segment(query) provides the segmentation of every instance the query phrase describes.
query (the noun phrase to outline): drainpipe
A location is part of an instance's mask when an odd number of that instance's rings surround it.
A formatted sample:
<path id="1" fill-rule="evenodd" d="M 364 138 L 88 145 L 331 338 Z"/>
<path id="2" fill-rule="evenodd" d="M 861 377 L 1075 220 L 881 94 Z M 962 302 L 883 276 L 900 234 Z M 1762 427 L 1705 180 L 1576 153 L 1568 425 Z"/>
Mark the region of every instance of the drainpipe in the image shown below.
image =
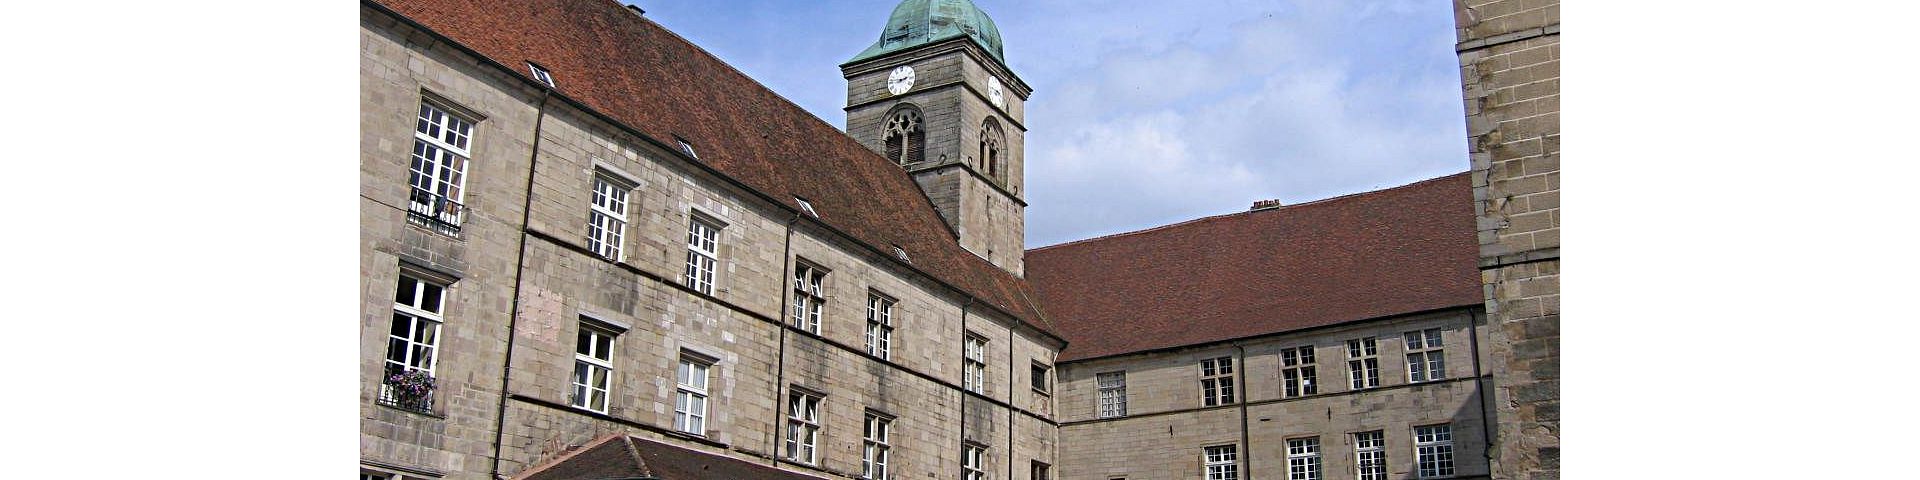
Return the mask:
<path id="1" fill-rule="evenodd" d="M 519 245 L 515 265 L 506 350 L 502 371 L 495 427 L 495 436 L 491 463 L 490 478 L 502 479 L 500 468 L 504 434 L 504 418 L 509 392 L 511 369 L 515 340 L 517 336 L 517 321 L 520 311 L 521 290 L 524 282 L 523 274 L 527 249 L 534 182 L 537 174 L 537 159 L 540 146 L 546 104 L 553 90 L 549 87 L 543 87 L 537 110 L 529 161 L 529 171 L 523 195 L 523 207 Z"/>
<path id="2" fill-rule="evenodd" d="M 793 234 L 793 227 L 800 217 L 800 213 L 796 211 L 785 225 L 785 245 L 783 249 L 783 274 L 777 281 L 775 305 L 780 305 L 782 310 L 779 332 L 776 378 L 773 387 L 775 409 L 769 453 L 772 465 L 778 466 L 780 459 L 779 449 L 782 409 L 785 403 L 781 395 L 781 389 L 784 384 L 784 361 L 787 342 L 787 329 L 784 323 L 785 311 L 785 290 L 787 278 L 790 278 L 793 264 L 791 247 Z"/>
<path id="3" fill-rule="evenodd" d="M 963 379 L 962 390 L 959 394 L 959 401 L 955 403 L 958 410 L 957 415 L 960 420 L 959 439 L 964 451 L 967 442 L 966 425 L 966 412 L 965 407 L 967 388 L 965 381 L 966 362 L 965 358 L 966 338 L 969 332 L 967 326 L 968 311 L 976 299 L 969 294 L 966 302 L 963 306 L 961 312 L 962 337 L 963 341 L 961 342 L 963 363 L 962 369 Z"/>
<path id="4" fill-rule="evenodd" d="M 1014 441 L 1014 432 L 1016 428 L 1015 409 L 1015 396 L 1019 394 L 1014 386 L 1017 373 L 1014 350 L 1014 329 L 1009 329 L 1008 349 L 1009 369 L 1009 378 L 1008 383 L 1009 395 L 1007 399 L 1009 423 L 1007 434 L 1008 438 L 1008 479 L 1013 480 L 1016 467 Z"/>
<path id="5" fill-rule="evenodd" d="M 1245 474 L 1241 477 L 1249 480 L 1253 480 L 1253 449 L 1250 443 L 1248 416 L 1248 394 L 1250 390 L 1245 380 L 1246 367 L 1244 347 L 1236 341 L 1234 345 L 1238 356 L 1236 373 L 1239 390 L 1237 391 L 1240 415 L 1241 444 L 1245 449 L 1242 457 L 1245 461 Z"/>
<path id="6" fill-rule="evenodd" d="M 1476 387 L 1482 409 L 1481 416 L 1483 447 L 1483 458 L 1487 461 L 1487 465 L 1491 468 L 1495 440 L 1490 434 L 1489 419 L 1491 412 L 1491 408 L 1488 404 L 1488 387 L 1491 382 L 1483 378 L 1477 329 L 1477 324 L 1486 318 L 1485 312 L 1470 313 L 1469 329 L 1471 353 L 1473 357 L 1474 374 Z"/>

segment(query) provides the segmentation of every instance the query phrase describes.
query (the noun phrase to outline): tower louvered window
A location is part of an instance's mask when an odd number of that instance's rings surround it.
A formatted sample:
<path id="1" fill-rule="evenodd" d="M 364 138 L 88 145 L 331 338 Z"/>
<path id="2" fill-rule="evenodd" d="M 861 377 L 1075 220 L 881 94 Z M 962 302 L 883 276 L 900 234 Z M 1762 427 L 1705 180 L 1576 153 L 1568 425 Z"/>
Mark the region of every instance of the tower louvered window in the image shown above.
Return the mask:
<path id="1" fill-rule="evenodd" d="M 980 135 L 980 167 L 986 175 L 996 183 L 1004 183 L 1007 172 L 1005 148 L 1006 142 L 1004 134 L 996 121 L 989 119 L 983 124 Z"/>
<path id="2" fill-rule="evenodd" d="M 918 109 L 907 106 L 897 110 L 890 115 L 885 126 L 884 140 L 885 144 L 885 154 L 888 159 L 900 165 L 907 165 L 925 161 L 925 135 Z"/>

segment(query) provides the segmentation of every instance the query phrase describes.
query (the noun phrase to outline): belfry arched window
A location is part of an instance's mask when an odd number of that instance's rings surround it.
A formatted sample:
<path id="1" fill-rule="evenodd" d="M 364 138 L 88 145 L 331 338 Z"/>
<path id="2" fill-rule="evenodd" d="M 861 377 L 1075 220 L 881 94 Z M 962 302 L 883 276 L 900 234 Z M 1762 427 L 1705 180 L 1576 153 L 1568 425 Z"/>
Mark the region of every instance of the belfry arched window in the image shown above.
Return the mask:
<path id="1" fill-rule="evenodd" d="M 888 116 L 884 129 L 885 157 L 899 165 L 906 165 L 925 161 L 925 135 L 919 110 L 911 105 L 903 104 L 892 111 Z"/>
<path id="2" fill-rule="evenodd" d="M 989 178 L 993 179 L 997 182 L 1003 183 L 1007 172 L 1005 138 L 1003 132 L 995 119 L 989 117 L 981 128 L 980 139 L 979 166 Z"/>

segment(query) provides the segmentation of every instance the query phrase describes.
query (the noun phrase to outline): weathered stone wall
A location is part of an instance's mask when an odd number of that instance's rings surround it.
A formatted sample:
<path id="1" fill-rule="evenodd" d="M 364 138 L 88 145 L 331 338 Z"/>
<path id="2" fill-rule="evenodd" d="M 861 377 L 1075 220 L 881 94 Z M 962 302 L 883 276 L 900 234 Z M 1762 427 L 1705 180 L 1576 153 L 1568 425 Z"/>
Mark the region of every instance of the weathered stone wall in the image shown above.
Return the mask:
<path id="1" fill-rule="evenodd" d="M 432 40 L 396 27 L 389 17 L 363 12 L 360 36 L 361 154 L 360 166 L 361 266 L 360 395 L 361 455 L 364 463 L 405 471 L 448 474 L 449 478 L 481 478 L 490 466 L 496 413 L 513 280 L 512 254 L 518 247 L 524 183 L 538 92 L 501 81 L 497 72 L 423 48 Z M 446 235 L 408 222 L 410 152 L 419 105 L 428 94 L 480 118 L 474 128 L 464 202 L 467 207 L 459 235 Z M 376 404 L 393 315 L 397 280 L 403 268 L 452 280 L 446 291 L 436 370 L 439 387 L 428 413 L 419 413 Z"/>
<path id="2" fill-rule="evenodd" d="M 1485 422 L 1476 358 L 1477 308 L 1466 309 L 1380 320 L 1243 341 L 1202 346 L 1071 362 L 1060 367 L 1061 438 L 1059 478 L 1105 480 L 1122 476 L 1130 480 L 1197 478 L 1202 472 L 1201 456 L 1204 446 L 1240 444 L 1242 478 L 1284 479 L 1286 439 L 1318 437 L 1322 448 L 1322 478 L 1338 478 L 1354 471 L 1352 433 L 1379 430 L 1385 435 L 1389 478 L 1412 478 L 1414 470 L 1412 427 L 1446 423 L 1452 425 L 1457 476 L 1468 479 L 1487 475 Z M 1203 407 L 1198 364 L 1203 358 L 1234 357 L 1242 375 L 1236 389 L 1246 403 L 1246 441 L 1243 445 L 1241 405 Z M 1442 328 L 1447 379 L 1414 384 L 1408 381 L 1403 332 Z M 1283 399 L 1280 349 L 1313 345 L 1320 389 L 1313 395 Z M 1348 384 L 1345 341 L 1365 337 L 1376 338 L 1381 386 L 1354 392 Z M 1096 418 L 1098 373 L 1126 372 L 1127 416 L 1107 419 Z"/>
<path id="3" fill-rule="evenodd" d="M 1559 453 L 1559 162 L 1559 9 L 1557 0 L 1455 0 L 1459 50 L 1478 222 L 1482 274 L 1490 329 L 1498 440 L 1493 458 L 1497 478 L 1557 478 Z"/>
<path id="4" fill-rule="evenodd" d="M 848 95 L 847 133 L 878 153 L 884 150 L 884 130 L 888 115 L 901 103 L 912 104 L 921 110 L 927 135 L 926 161 L 906 166 L 942 216 L 959 234 L 962 247 L 1020 276 L 1024 271 L 1024 134 L 1024 105 L 1026 92 L 1010 81 L 1003 81 L 1003 107 L 994 106 L 987 95 L 989 79 L 995 77 L 998 67 L 983 63 L 979 50 L 970 43 L 957 41 L 846 67 Z M 980 156 L 981 128 L 990 117 L 999 123 L 1004 140 L 1001 176 L 990 176 Z M 893 69 L 901 65 L 913 66 L 917 76 L 911 90 L 895 97 L 886 89 L 886 80 Z"/>
<path id="5" fill-rule="evenodd" d="M 895 478 L 944 477 L 958 472 L 963 433 L 986 445 L 996 473 L 1037 460 L 1055 464 L 1052 397 L 1032 392 L 1027 379 L 1032 362 L 1052 364 L 1057 342 L 977 304 L 968 309 L 965 296 L 907 269 L 891 257 L 822 229 L 768 202 L 556 99 L 547 103 L 540 129 L 537 169 L 530 166 L 540 93 L 516 76 L 506 75 L 372 10 L 363 10 L 362 47 L 362 273 L 362 460 L 368 466 L 440 474 L 452 479 L 485 479 L 494 459 L 495 421 L 501 422 L 500 471 L 507 476 L 604 433 L 623 432 L 830 477 L 858 475 L 864 414 L 868 408 L 895 416 L 892 450 Z M 449 290 L 437 372 L 442 390 L 432 416 L 374 405 L 393 301 L 393 284 L 404 261 L 457 278 Z M 407 170 L 415 115 L 423 93 L 478 114 L 466 187 L 467 218 L 459 237 L 450 237 L 406 224 Z M 576 334 L 584 318 L 626 327 L 614 340 L 612 395 L 605 415 L 568 406 Z M 596 174 L 632 181 L 622 255 L 617 261 L 593 255 L 586 247 L 588 213 Z M 787 393 L 795 386 L 824 392 L 817 465 L 776 463 Z M 672 432 L 676 365 L 683 350 L 714 357 L 706 433 L 699 437 Z M 688 221 L 696 214 L 723 222 L 715 287 L 709 296 L 681 286 Z M 821 331 L 818 335 L 787 325 L 792 259 L 828 269 Z M 870 291 L 897 298 L 891 359 L 865 354 L 866 299 Z M 967 330 L 989 338 L 985 395 L 960 391 L 961 340 Z M 497 413 L 510 344 L 512 366 L 504 418 Z M 530 220 L 520 225 L 529 175 L 533 181 Z M 514 277 L 523 239 L 526 245 L 520 278 Z M 962 428 L 967 411 L 979 418 Z"/>

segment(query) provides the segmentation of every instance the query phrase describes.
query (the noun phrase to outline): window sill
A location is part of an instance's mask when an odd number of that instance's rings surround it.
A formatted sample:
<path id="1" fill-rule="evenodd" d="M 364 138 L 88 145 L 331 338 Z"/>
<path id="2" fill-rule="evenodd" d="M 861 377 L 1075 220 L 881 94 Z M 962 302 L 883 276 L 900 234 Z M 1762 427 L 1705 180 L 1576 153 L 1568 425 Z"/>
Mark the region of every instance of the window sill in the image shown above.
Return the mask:
<path id="1" fill-rule="evenodd" d="M 400 406 L 389 402 L 385 402 L 377 400 L 373 403 L 377 406 L 385 408 L 410 414 L 424 416 L 440 420 L 446 420 L 445 416 L 434 412 L 430 410 L 419 410 Z"/>

